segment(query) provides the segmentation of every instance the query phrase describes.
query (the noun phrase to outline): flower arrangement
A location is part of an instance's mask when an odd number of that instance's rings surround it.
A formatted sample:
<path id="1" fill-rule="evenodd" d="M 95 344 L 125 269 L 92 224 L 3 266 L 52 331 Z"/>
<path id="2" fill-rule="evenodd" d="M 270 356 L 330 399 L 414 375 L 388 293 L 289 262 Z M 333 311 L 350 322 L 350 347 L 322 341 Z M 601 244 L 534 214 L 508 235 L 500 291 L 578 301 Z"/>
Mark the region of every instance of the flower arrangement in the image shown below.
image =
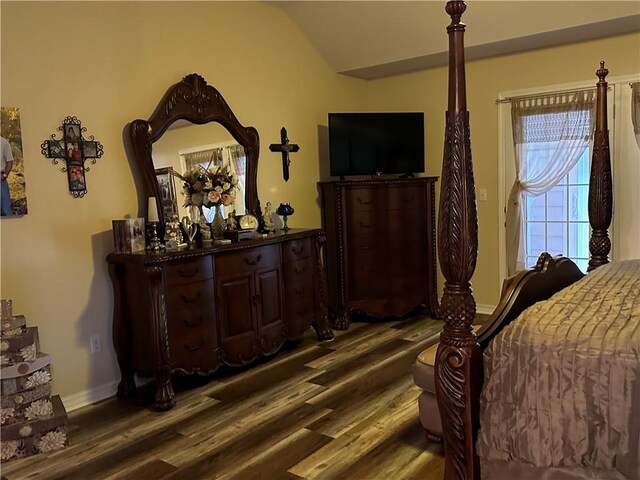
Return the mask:
<path id="1" fill-rule="evenodd" d="M 228 167 L 218 167 L 214 169 L 205 169 L 202 165 L 188 170 L 180 177 L 183 181 L 183 188 L 182 193 L 185 197 L 184 206 L 187 207 L 193 205 L 200 208 L 204 206 L 209 208 L 220 205 L 229 206 L 234 202 L 237 188 L 237 180 L 229 171 Z"/>

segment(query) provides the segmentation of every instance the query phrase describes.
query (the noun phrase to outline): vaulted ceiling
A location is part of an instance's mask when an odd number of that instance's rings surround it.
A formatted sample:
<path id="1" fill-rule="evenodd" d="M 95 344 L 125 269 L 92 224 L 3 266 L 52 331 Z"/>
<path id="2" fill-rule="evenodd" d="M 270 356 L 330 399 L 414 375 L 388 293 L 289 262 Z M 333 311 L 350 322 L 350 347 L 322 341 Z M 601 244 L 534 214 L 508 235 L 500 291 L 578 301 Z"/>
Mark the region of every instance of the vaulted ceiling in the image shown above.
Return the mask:
<path id="1" fill-rule="evenodd" d="M 364 79 L 374 79 L 423 69 L 446 64 L 448 43 L 446 29 L 450 19 L 444 10 L 445 1 L 369 1 L 277 1 L 269 2 L 284 10 L 337 72 Z M 468 25 L 465 37 L 466 59 L 470 60 L 627 33 L 640 31 L 640 1 L 526 1 L 522 0 L 502 1 L 469 0 L 462 20 Z"/>

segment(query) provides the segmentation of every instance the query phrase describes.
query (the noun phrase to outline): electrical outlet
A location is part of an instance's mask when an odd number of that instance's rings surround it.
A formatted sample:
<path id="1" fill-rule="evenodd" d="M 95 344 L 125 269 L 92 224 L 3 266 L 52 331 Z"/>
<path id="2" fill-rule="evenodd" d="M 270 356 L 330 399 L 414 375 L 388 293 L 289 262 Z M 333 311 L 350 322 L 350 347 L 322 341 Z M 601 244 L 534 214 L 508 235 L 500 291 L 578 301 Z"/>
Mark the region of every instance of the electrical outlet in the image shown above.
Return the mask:
<path id="1" fill-rule="evenodd" d="M 92 354 L 99 353 L 101 350 L 102 345 L 101 344 L 101 339 L 100 335 L 94 335 L 90 337 L 90 341 L 91 351 Z"/>
<path id="2" fill-rule="evenodd" d="M 487 199 L 487 190 L 483 188 L 480 188 L 478 194 L 478 199 L 481 201 L 486 201 Z"/>

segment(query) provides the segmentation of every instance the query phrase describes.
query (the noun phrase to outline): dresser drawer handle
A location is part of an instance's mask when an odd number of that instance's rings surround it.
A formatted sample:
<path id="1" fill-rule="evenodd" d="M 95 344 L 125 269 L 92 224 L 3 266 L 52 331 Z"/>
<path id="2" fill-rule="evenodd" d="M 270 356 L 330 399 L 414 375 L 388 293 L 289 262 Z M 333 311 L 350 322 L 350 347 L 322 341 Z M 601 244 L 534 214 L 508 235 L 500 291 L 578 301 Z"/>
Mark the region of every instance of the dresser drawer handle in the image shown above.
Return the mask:
<path id="1" fill-rule="evenodd" d="M 361 250 L 366 251 L 370 250 L 372 248 L 368 245 L 361 245 L 360 248 Z"/>
<path id="2" fill-rule="evenodd" d="M 364 200 L 359 197 L 357 197 L 357 201 L 362 205 L 367 205 L 371 203 L 371 200 Z"/>
<path id="3" fill-rule="evenodd" d="M 256 265 L 261 261 L 262 255 L 263 254 L 259 254 L 254 258 L 256 259 L 252 259 L 248 257 L 244 257 L 244 261 L 249 265 Z"/>
<path id="4" fill-rule="evenodd" d="M 294 289 L 294 293 L 295 291 L 296 295 L 300 295 L 305 292 L 306 288 L 307 287 L 304 286 L 300 287 L 295 287 Z"/>
<path id="5" fill-rule="evenodd" d="M 185 319 L 184 322 L 187 327 L 194 327 L 202 323 L 203 319 L 202 315 L 200 315 L 196 320 L 192 320 L 192 321 Z"/>
<path id="6" fill-rule="evenodd" d="M 306 271 L 306 267 L 304 266 L 302 267 L 296 267 L 294 270 L 296 274 L 300 275 L 305 273 Z"/>
<path id="7" fill-rule="evenodd" d="M 180 275 L 180 276 L 188 278 L 197 275 L 199 272 L 199 268 L 197 265 L 193 271 L 187 271 L 180 269 L 178 271 Z"/>
<path id="8" fill-rule="evenodd" d="M 299 256 L 303 254 L 304 252 L 304 246 L 299 248 L 295 246 L 293 246 L 292 245 L 291 250 L 294 254 L 295 255 Z"/>
<path id="9" fill-rule="evenodd" d="M 201 296 L 201 291 L 198 291 L 195 297 L 188 297 L 187 295 L 183 294 L 181 294 L 181 296 L 184 302 L 191 303 L 195 302 L 199 300 Z"/>
<path id="10" fill-rule="evenodd" d="M 202 340 L 201 339 L 200 344 L 196 345 L 188 344 L 189 343 L 184 344 L 185 349 L 190 352 L 194 352 L 200 349 L 204 344 L 204 340 Z"/>

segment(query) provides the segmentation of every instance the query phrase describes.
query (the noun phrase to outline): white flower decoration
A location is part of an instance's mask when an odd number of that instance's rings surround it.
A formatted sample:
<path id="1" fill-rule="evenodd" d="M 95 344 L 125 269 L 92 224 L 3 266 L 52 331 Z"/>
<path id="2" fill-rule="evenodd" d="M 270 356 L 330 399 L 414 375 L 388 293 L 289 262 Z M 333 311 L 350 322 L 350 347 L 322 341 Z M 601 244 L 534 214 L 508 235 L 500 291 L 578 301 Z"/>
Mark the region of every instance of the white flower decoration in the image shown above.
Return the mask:
<path id="1" fill-rule="evenodd" d="M 0 351 L 5 352 L 9 349 L 9 343 L 5 341 L 1 341 L 0 344 Z"/>
<path id="2" fill-rule="evenodd" d="M 36 360 L 36 354 L 37 356 L 36 347 L 35 343 L 21 349 L 20 352 L 21 356 L 23 357 L 24 361 L 32 361 Z"/>
<path id="3" fill-rule="evenodd" d="M 24 425 L 19 429 L 19 433 L 21 437 L 27 437 L 31 435 L 33 431 L 31 425 Z"/>
<path id="4" fill-rule="evenodd" d="M 37 444 L 38 450 L 41 452 L 49 452 L 63 448 L 66 444 L 67 437 L 64 432 L 59 430 L 55 430 L 47 433 L 41 437 Z"/>
<path id="5" fill-rule="evenodd" d="M 6 330 L 2 333 L 3 338 L 4 337 L 13 336 L 18 335 L 23 333 L 21 328 L 14 328 L 16 329 Z"/>
<path id="6" fill-rule="evenodd" d="M 15 411 L 14 407 L 8 407 L 10 408 L 2 409 L 0 411 L 0 424 L 4 424 L 7 420 L 15 415 Z"/>
<path id="7" fill-rule="evenodd" d="M 0 355 L 0 365 L 5 366 L 3 365 L 7 365 L 10 363 L 9 358 L 3 355 Z"/>
<path id="8" fill-rule="evenodd" d="M 52 403 L 47 400 L 38 400 L 29 405 L 25 410 L 25 416 L 28 420 L 32 420 L 43 417 L 51 416 L 53 413 Z"/>
<path id="9" fill-rule="evenodd" d="M 19 442 L 17 441 L 2 441 L 1 444 L 1 460 L 5 461 L 10 459 L 16 456 L 18 450 Z"/>
<path id="10" fill-rule="evenodd" d="M 49 372 L 45 370 L 37 371 L 30 376 L 28 378 L 25 383 L 25 388 L 33 388 L 37 386 L 45 384 L 51 381 L 51 377 Z"/>

